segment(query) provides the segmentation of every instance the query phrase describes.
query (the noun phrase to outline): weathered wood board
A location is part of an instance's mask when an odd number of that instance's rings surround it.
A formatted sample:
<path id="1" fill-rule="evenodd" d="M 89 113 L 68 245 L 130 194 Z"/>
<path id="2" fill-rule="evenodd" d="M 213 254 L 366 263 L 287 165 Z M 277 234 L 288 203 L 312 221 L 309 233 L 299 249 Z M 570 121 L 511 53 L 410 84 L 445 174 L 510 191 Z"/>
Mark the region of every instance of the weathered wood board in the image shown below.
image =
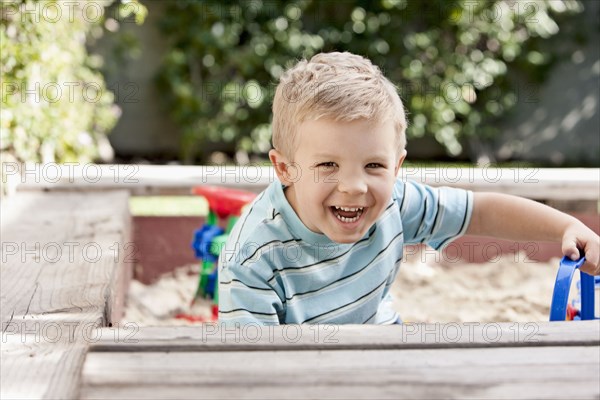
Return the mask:
<path id="1" fill-rule="evenodd" d="M 600 394 L 598 379 L 600 372 L 600 353 L 597 347 L 538 347 L 392 350 L 344 350 L 316 351 L 312 350 L 237 352 L 89 352 L 83 371 L 81 399 L 119 398 L 140 399 L 233 398 L 282 399 L 329 398 L 333 399 L 410 398 L 432 399 L 461 398 L 484 399 L 515 398 L 598 398 Z"/>
<path id="2" fill-rule="evenodd" d="M 97 329 L 119 319 L 131 268 L 126 262 L 125 248 L 130 240 L 129 194 L 125 191 L 88 192 L 84 193 L 51 193 L 41 192 L 21 193 L 3 200 L 1 213 L 2 259 L 0 274 L 0 315 L 2 323 L 0 398 L 73 398 L 78 391 L 80 371 L 91 335 Z"/>
<path id="3" fill-rule="evenodd" d="M 268 327 L 248 326 L 239 330 L 225 329 L 217 324 L 208 324 L 196 327 L 141 328 L 128 324 L 118 329 L 104 328 L 98 331 L 84 365 L 80 396 L 85 399 L 113 397 L 149 399 L 188 398 L 320 398 L 343 399 L 376 398 L 491 398 L 598 398 L 600 394 L 600 321 L 512 324 L 469 323 L 461 324 L 409 324 L 401 326 L 290 326 Z"/>
<path id="4" fill-rule="evenodd" d="M 160 327 L 138 327 L 133 322 L 118 328 L 103 328 L 97 332 L 90 349 L 97 352 L 186 351 L 194 352 L 205 351 L 245 351 L 362 349 L 366 350 L 436 348 L 542 347 L 555 346 L 579 346 L 600 345 L 600 320 L 576 322 L 484 323 L 406 324 L 387 326 L 363 325 L 289 325 L 273 327 L 262 327 L 250 324 L 238 329 L 228 329 L 217 323 L 203 324 L 198 326 Z"/>

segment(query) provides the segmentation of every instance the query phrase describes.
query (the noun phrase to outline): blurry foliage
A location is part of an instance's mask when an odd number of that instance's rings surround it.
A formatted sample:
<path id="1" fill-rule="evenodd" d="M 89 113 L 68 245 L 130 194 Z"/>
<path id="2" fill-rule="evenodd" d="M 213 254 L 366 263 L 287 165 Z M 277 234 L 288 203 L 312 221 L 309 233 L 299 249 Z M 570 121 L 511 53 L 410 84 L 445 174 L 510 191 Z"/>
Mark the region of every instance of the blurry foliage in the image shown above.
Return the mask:
<path id="1" fill-rule="evenodd" d="M 408 0 L 360 0 L 326 1 L 298 0 L 283 2 L 271 0 L 235 1 L 173 1 L 162 19 L 161 27 L 172 46 L 166 57 L 158 79 L 168 108 L 183 130 L 182 156 L 185 162 L 204 161 L 203 145 L 210 141 L 236 142 L 240 151 L 263 154 L 270 146 L 270 108 L 276 82 L 283 71 L 297 60 L 322 51 L 349 51 L 369 57 L 398 87 L 409 114 L 408 139 L 431 134 L 452 156 L 463 152 L 463 144 L 471 139 L 491 138 L 498 134 L 494 122 L 516 104 L 519 96 L 525 96 L 507 76 L 507 67 L 525 74 L 533 73 L 542 78 L 556 56 L 541 44 L 558 32 L 561 18 L 582 11 L 583 6 L 575 0 L 498 1 L 478 0 Z"/>
<path id="2" fill-rule="evenodd" d="M 107 17 L 104 9 L 114 1 L 105 0 L 90 2 L 79 2 L 18 0 L 2 2 L 0 18 L 1 103 L 0 120 L 1 153 L 3 162 L 15 161 L 24 162 L 84 162 L 111 157 L 112 150 L 105 136 L 115 124 L 121 112 L 114 102 L 113 93 L 107 89 L 104 78 L 98 71 L 102 64 L 102 58 L 88 54 L 86 44 L 87 37 L 101 35 Z M 136 1 L 121 0 L 116 18 L 134 18 L 137 23 L 142 23 L 146 12 L 145 7 Z"/>

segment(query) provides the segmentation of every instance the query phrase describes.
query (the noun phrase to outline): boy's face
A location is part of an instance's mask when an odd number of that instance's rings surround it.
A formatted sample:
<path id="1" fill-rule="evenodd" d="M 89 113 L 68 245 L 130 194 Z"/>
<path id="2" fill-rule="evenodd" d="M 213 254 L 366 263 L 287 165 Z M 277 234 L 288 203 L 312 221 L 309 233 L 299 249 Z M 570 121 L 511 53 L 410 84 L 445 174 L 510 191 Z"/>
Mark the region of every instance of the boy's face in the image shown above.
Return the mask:
<path id="1" fill-rule="evenodd" d="M 405 150 L 398 158 L 395 132 L 392 121 L 379 124 L 366 120 L 359 120 L 351 122 L 336 122 L 325 119 L 306 121 L 298 127 L 297 146 L 292 161 L 275 150 L 270 151 L 270 158 L 276 168 L 279 178 L 287 187 L 285 191 L 286 198 L 302 221 L 311 231 L 324 234 L 333 241 L 340 243 L 351 243 L 360 240 L 379 217 L 389 202 L 398 170 L 405 156 Z"/>

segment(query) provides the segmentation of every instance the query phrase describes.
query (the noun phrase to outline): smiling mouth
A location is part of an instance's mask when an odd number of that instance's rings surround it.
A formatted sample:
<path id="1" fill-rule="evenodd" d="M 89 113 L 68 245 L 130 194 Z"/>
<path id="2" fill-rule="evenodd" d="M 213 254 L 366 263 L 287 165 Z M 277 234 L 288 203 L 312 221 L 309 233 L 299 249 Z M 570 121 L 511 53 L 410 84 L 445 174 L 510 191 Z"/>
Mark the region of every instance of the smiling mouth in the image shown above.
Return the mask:
<path id="1" fill-rule="evenodd" d="M 335 206 L 331 206 L 330 208 L 335 217 L 342 222 L 347 223 L 352 223 L 358 221 L 363 213 L 365 208 L 363 207 L 351 207 Z"/>

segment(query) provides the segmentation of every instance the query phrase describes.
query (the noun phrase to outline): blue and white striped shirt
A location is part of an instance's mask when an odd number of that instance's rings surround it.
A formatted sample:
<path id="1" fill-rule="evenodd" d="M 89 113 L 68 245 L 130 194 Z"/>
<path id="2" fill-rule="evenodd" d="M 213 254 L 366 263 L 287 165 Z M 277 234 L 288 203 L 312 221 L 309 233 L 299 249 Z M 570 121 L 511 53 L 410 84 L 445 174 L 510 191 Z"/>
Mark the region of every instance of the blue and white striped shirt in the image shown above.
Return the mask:
<path id="1" fill-rule="evenodd" d="M 437 188 L 397 179 L 391 201 L 381 216 L 361 240 L 350 244 L 335 243 L 325 236 L 311 231 L 303 224 L 286 199 L 280 182 L 275 181 L 248 207 L 233 229 L 219 259 L 219 321 L 229 325 L 253 323 L 268 325 L 301 323 L 356 324 L 392 324 L 399 318 L 391 306 L 389 291 L 398 271 L 405 244 L 426 243 L 435 249 L 439 249 L 465 232 L 470 221 L 473 200 L 471 191 L 444 187 Z"/>

